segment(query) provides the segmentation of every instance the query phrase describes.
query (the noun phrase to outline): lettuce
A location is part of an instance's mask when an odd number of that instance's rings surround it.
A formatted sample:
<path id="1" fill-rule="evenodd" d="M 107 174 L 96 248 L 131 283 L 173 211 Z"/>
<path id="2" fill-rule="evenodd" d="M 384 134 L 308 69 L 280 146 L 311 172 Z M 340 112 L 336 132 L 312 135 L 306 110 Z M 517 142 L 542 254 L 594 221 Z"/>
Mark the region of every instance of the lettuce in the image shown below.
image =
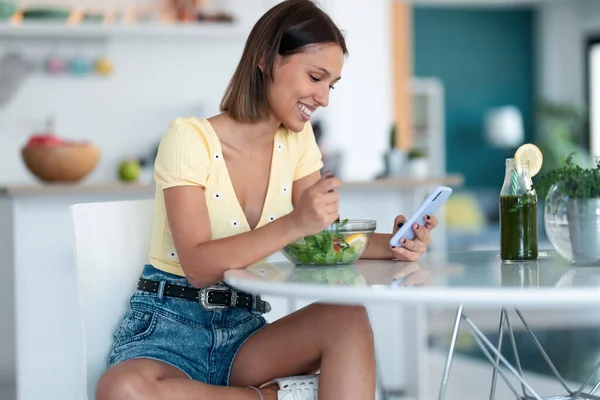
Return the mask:
<path id="1" fill-rule="evenodd" d="M 338 230 L 348 222 L 347 218 L 346 220 L 334 224 L 331 230 L 324 231 L 317 234 L 305 237 L 284 247 L 284 254 L 289 259 L 296 264 L 320 265 L 337 264 L 348 264 L 352 263 L 358 259 L 360 255 L 350 246 L 345 241 L 345 234 Z"/>

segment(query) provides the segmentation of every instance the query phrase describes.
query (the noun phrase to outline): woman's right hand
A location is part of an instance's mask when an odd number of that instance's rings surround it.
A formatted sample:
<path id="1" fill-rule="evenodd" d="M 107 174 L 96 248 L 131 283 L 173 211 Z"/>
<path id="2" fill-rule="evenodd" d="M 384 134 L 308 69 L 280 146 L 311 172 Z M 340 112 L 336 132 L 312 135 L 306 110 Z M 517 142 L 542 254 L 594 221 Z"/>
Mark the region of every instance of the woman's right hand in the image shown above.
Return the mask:
<path id="1" fill-rule="evenodd" d="M 293 219 L 301 235 L 306 236 L 318 233 L 322 231 L 335 221 L 339 216 L 339 203 L 340 195 L 333 190 L 340 187 L 342 183 L 341 180 L 328 173 L 310 187 L 304 190 L 298 203 L 290 215 Z"/>

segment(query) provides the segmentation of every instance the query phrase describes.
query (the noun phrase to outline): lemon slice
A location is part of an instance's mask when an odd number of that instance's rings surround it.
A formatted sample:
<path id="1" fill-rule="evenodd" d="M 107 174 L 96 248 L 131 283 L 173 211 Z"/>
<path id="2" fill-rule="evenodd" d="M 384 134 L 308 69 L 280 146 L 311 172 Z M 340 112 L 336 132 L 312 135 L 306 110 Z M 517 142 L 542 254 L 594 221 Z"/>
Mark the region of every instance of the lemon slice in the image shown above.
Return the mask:
<path id="1" fill-rule="evenodd" d="M 543 155 L 540 149 L 535 145 L 530 143 L 526 143 L 519 147 L 516 151 L 514 157 L 515 162 L 524 161 L 529 161 L 529 173 L 531 177 L 535 177 L 541 169 L 543 162 Z"/>
<path id="2" fill-rule="evenodd" d="M 356 233 L 358 234 L 353 234 L 347 237 L 345 240 L 346 243 L 355 250 L 356 253 L 361 253 L 367 245 L 368 239 L 366 235 L 361 233 Z"/>

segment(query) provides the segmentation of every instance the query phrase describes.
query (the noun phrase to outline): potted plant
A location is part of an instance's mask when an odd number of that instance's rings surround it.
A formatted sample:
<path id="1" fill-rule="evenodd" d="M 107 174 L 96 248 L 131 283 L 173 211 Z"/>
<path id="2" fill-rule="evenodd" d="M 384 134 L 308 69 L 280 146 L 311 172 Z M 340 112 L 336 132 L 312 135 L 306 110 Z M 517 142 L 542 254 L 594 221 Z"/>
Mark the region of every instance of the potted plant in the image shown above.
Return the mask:
<path id="1" fill-rule="evenodd" d="M 419 148 L 413 148 L 408 154 L 409 167 L 411 176 L 416 177 L 422 178 L 428 176 L 429 164 L 426 155 L 425 151 Z"/>
<path id="2" fill-rule="evenodd" d="M 406 159 L 407 157 L 406 152 L 402 150 L 397 147 L 397 139 L 396 126 L 397 125 L 393 124 L 390 130 L 389 137 L 389 147 L 384 157 L 385 162 L 386 174 L 388 176 L 398 176 L 402 175 L 404 167 L 406 163 Z"/>
<path id="3" fill-rule="evenodd" d="M 561 166 L 541 176 L 534 184 L 538 196 L 545 199 L 544 212 L 544 222 L 547 235 L 552 244 L 561 255 L 576 265 L 600 265 L 600 160 L 597 160 L 594 167 L 582 167 L 574 163 L 575 152 L 571 152 Z"/>

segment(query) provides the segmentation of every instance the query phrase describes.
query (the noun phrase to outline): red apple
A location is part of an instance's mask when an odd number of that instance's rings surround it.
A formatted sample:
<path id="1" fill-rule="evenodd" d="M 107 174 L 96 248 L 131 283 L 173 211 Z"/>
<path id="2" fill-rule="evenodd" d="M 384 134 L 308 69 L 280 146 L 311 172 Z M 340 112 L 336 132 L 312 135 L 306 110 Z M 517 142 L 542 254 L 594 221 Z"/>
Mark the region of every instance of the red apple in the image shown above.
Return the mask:
<path id="1" fill-rule="evenodd" d="M 31 137 L 27 142 L 27 146 L 51 146 L 49 147 L 59 146 L 63 144 L 63 140 L 52 134 L 36 134 Z"/>

